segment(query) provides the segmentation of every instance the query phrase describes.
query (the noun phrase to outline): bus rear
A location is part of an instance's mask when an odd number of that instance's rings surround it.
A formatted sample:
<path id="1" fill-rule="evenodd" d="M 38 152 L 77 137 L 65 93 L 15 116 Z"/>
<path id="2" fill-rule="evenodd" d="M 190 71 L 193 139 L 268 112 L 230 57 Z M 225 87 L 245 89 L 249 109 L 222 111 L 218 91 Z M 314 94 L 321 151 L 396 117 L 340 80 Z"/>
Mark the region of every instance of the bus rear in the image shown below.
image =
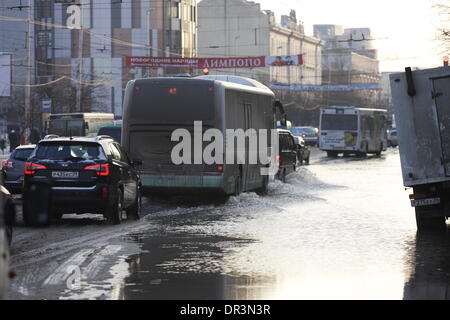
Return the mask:
<path id="1" fill-rule="evenodd" d="M 222 127 L 216 110 L 214 81 L 187 79 L 162 78 L 133 80 L 127 86 L 125 100 L 123 121 L 122 144 L 132 158 L 142 160 L 142 164 L 139 169 L 143 186 L 147 191 L 160 192 L 168 191 L 173 192 L 200 189 L 221 190 L 223 185 L 223 166 L 200 164 L 194 164 L 194 121 L 202 121 L 202 132 L 198 132 L 201 140 L 204 131 L 208 129 Z M 174 165 L 171 155 L 173 149 L 180 141 L 171 141 L 172 133 L 178 129 L 186 129 L 191 135 L 191 164 Z"/>
<path id="2" fill-rule="evenodd" d="M 321 151 L 326 151 L 330 155 L 336 156 L 340 153 L 346 153 L 357 152 L 359 144 L 358 142 L 359 136 L 359 120 L 357 108 L 345 107 L 336 107 L 334 108 L 325 108 L 321 110 L 319 147 Z"/>
<path id="3" fill-rule="evenodd" d="M 114 119 L 114 114 L 110 113 L 68 113 L 64 114 L 51 114 L 48 118 L 48 127 L 47 134 L 52 134 L 60 136 L 71 136 L 82 137 L 84 136 L 95 137 L 101 127 L 113 125 Z"/>

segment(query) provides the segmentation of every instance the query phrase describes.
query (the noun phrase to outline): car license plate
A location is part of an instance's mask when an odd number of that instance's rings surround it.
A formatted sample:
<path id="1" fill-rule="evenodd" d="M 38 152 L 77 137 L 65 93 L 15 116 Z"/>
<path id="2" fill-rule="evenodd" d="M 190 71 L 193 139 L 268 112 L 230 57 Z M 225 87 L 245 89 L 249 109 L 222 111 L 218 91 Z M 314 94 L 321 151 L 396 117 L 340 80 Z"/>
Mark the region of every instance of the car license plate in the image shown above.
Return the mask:
<path id="1" fill-rule="evenodd" d="M 79 173 L 78 172 L 74 172 L 58 171 L 53 171 L 52 173 L 52 177 L 55 178 L 73 179 L 75 179 L 79 177 Z"/>
<path id="2" fill-rule="evenodd" d="M 441 202 L 440 198 L 429 198 L 427 199 L 423 199 L 411 200 L 411 206 L 414 207 L 427 206 L 432 205 L 436 205 L 441 203 Z"/>

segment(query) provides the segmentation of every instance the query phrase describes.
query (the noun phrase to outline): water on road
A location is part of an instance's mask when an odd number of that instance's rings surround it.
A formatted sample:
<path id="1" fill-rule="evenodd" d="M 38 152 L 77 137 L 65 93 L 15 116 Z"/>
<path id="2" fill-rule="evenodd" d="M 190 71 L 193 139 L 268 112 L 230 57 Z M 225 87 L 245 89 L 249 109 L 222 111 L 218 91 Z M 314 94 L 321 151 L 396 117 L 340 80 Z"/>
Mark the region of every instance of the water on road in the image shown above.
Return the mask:
<path id="1" fill-rule="evenodd" d="M 20 276 L 11 285 L 11 297 L 30 299 L 40 298 L 197 299 L 398 299 L 447 298 L 447 284 L 450 274 L 449 239 L 446 234 L 430 235 L 417 235 L 413 210 L 409 205 L 408 192 L 403 188 L 398 151 L 392 148 L 381 157 L 327 159 L 324 153 L 315 152 L 310 166 L 301 167 L 298 172 L 289 176 L 287 183 L 273 182 L 266 197 L 250 193 L 231 198 L 223 205 L 207 204 L 187 204 L 183 201 L 155 203 L 154 199 L 148 199 L 145 203 L 146 216 L 139 222 L 131 222 L 118 226 L 105 226 L 102 220 L 94 217 L 66 217 L 61 224 L 44 229 L 34 230 L 21 228 L 17 231 L 13 256 L 13 265 Z M 77 276 L 79 281 L 70 282 Z"/>

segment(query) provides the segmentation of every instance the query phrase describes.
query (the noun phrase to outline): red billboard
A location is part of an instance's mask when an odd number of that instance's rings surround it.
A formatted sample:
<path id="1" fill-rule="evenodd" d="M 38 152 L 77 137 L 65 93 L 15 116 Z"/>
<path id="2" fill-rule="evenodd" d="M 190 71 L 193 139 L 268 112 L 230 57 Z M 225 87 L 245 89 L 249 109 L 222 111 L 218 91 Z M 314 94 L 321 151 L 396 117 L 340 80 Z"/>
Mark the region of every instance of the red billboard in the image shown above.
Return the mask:
<path id="1" fill-rule="evenodd" d="M 254 68 L 274 66 L 294 66 L 302 65 L 303 63 L 302 55 L 294 55 L 290 56 L 271 56 L 249 57 L 216 58 L 187 58 L 165 57 L 138 57 L 128 56 L 124 59 L 127 67 L 167 68 L 183 68 L 202 69 L 206 68 L 210 69 L 237 68 Z"/>

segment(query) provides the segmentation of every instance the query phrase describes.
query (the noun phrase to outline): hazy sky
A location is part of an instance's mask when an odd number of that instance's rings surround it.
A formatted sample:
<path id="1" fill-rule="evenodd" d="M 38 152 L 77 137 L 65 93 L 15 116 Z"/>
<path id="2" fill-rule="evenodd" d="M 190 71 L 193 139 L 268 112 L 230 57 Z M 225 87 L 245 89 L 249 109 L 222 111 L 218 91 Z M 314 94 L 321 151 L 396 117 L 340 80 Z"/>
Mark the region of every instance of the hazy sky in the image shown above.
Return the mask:
<path id="1" fill-rule="evenodd" d="M 262 4 L 262 9 L 269 9 L 275 12 L 278 19 L 281 14 L 289 14 L 290 8 L 297 9 L 297 18 L 305 23 L 306 33 L 312 36 L 312 24 L 340 24 L 345 28 L 358 27 L 371 27 L 373 37 L 379 39 L 376 43 L 379 50 L 379 57 L 381 61 L 381 71 L 394 71 L 403 70 L 405 66 L 420 67 L 433 67 L 442 65 L 443 52 L 435 38 L 440 25 L 436 11 L 432 6 L 432 0 L 311 0 L 254 0 Z"/>

